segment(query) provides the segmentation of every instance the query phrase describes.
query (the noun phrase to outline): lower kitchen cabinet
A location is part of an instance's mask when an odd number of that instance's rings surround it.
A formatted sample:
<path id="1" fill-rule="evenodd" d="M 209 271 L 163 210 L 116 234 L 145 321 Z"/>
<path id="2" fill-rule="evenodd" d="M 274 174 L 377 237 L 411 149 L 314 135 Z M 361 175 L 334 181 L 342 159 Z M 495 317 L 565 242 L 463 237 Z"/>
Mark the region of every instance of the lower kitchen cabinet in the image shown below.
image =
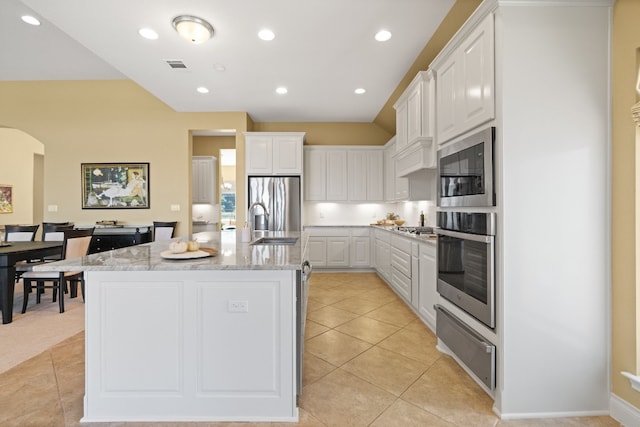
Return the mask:
<path id="1" fill-rule="evenodd" d="M 391 235 L 391 286 L 403 297 L 409 302 L 411 301 L 412 289 L 412 278 L 411 280 L 412 271 L 411 240 L 397 235 Z"/>
<path id="2" fill-rule="evenodd" d="M 389 283 L 391 280 L 391 271 L 390 248 L 390 243 L 391 233 L 378 229 L 374 229 L 374 234 L 375 242 L 374 246 L 375 250 L 375 256 L 374 254 L 376 272 Z"/>
<path id="3" fill-rule="evenodd" d="M 309 238 L 307 246 L 307 255 L 309 260 L 314 268 L 325 268 L 334 269 L 355 268 L 359 269 L 366 268 L 371 268 L 371 240 L 369 236 L 370 232 L 369 227 L 324 227 L 317 226 L 313 227 L 305 227 L 305 231 L 309 233 Z"/>
<path id="4" fill-rule="evenodd" d="M 428 243 L 421 243 L 419 249 L 419 301 L 418 308 L 419 314 L 431 329 L 435 331 L 436 321 L 436 313 L 434 307 L 438 300 L 437 287 L 436 245 Z"/>
<path id="5" fill-rule="evenodd" d="M 428 242 L 402 236 L 398 232 L 374 227 L 372 235 L 374 242 L 374 264 L 377 274 L 386 281 L 389 285 L 421 318 L 431 329 L 435 331 L 435 312 L 434 305 L 438 302 L 437 285 L 436 242 Z"/>

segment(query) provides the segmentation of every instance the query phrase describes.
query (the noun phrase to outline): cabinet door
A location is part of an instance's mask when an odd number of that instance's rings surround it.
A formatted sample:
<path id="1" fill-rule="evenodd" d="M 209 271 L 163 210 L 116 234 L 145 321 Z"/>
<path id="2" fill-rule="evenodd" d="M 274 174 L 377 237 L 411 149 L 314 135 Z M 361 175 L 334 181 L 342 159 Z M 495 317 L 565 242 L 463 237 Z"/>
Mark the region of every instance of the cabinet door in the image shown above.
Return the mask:
<path id="1" fill-rule="evenodd" d="M 353 201 L 367 201 L 367 164 L 368 160 L 366 151 L 348 151 L 348 168 L 347 166 L 348 175 L 347 179 L 348 185 L 348 200 Z"/>
<path id="2" fill-rule="evenodd" d="M 460 107 L 459 117 L 460 121 L 458 135 L 476 126 L 494 118 L 494 82 L 493 15 L 489 14 L 482 22 L 467 38 L 461 47 L 459 55 L 461 83 L 459 109 Z"/>
<path id="3" fill-rule="evenodd" d="M 349 267 L 349 237 L 327 237 L 326 242 L 327 256 L 326 254 L 327 264 L 326 262 L 327 267 Z"/>
<path id="4" fill-rule="evenodd" d="M 384 164 L 383 156 L 384 154 L 382 150 L 372 150 L 367 152 L 367 201 L 384 201 L 384 184 L 383 180 L 384 178 L 383 169 L 384 169 L 383 162 Z"/>
<path id="5" fill-rule="evenodd" d="M 301 137 L 285 136 L 275 136 L 273 139 L 273 174 L 293 174 L 298 175 L 302 173 L 302 150 L 303 142 Z"/>
<path id="6" fill-rule="evenodd" d="M 435 330 L 436 314 L 433 306 L 437 303 L 438 297 L 437 289 L 436 250 L 435 245 L 423 243 L 420 247 L 419 274 L 420 277 L 419 282 L 419 306 L 418 311 L 421 316 L 433 330 Z"/>
<path id="7" fill-rule="evenodd" d="M 306 150 L 304 154 L 304 174 L 305 196 L 305 200 L 314 201 L 323 201 L 327 199 L 327 169 L 326 152 L 322 151 Z"/>
<path id="8" fill-rule="evenodd" d="M 423 96 L 422 84 L 417 84 L 407 98 L 407 115 L 406 113 L 407 121 L 406 125 L 407 131 L 407 145 L 411 144 L 422 136 L 423 108 L 422 96 Z"/>
<path id="9" fill-rule="evenodd" d="M 347 150 L 338 150 L 336 151 L 327 151 L 326 154 L 327 169 L 326 184 L 326 200 L 331 201 L 347 201 Z"/>
<path id="10" fill-rule="evenodd" d="M 396 109 L 396 152 L 399 152 L 403 150 L 407 147 L 407 105 L 406 101 L 398 105 Z"/>
<path id="11" fill-rule="evenodd" d="M 309 237 L 307 245 L 307 251 L 308 257 L 312 267 L 323 267 L 327 265 L 327 237 Z"/>
<path id="12" fill-rule="evenodd" d="M 375 245 L 375 264 L 376 270 L 383 278 L 389 282 L 391 281 L 391 273 L 390 250 L 390 243 L 377 239 Z"/>
<path id="13" fill-rule="evenodd" d="M 351 237 L 351 267 L 360 267 L 362 268 L 371 266 L 370 251 L 370 237 Z"/>
<path id="14" fill-rule="evenodd" d="M 192 158 L 192 203 L 215 204 L 215 163 L 213 158 Z"/>
<path id="15" fill-rule="evenodd" d="M 384 152 L 384 181 L 383 185 L 384 193 L 384 200 L 387 202 L 391 201 L 395 201 L 396 197 L 395 178 L 395 162 L 392 156 L 395 151 L 395 144 L 392 144 L 386 148 Z"/>
<path id="16" fill-rule="evenodd" d="M 246 174 L 269 174 L 273 173 L 273 161 L 272 157 L 273 149 L 273 138 L 270 136 L 246 136 L 246 150 L 245 154 L 246 158 Z"/>
<path id="17" fill-rule="evenodd" d="M 437 134 L 438 143 L 442 144 L 456 135 L 456 101 L 458 97 L 457 91 L 459 86 L 457 77 L 458 69 L 457 58 L 455 53 L 437 70 L 436 87 Z"/>

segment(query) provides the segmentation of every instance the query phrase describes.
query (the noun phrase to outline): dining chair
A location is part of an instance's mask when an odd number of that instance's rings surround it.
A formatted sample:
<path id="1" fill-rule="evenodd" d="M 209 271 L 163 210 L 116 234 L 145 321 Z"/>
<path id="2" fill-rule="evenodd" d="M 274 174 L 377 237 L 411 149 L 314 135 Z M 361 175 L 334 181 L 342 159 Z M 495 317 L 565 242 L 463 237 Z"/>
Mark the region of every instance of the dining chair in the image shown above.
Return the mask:
<path id="1" fill-rule="evenodd" d="M 165 241 L 170 240 L 174 237 L 175 229 L 177 225 L 177 221 L 169 222 L 153 221 L 153 241 Z"/>
<path id="2" fill-rule="evenodd" d="M 7 242 L 23 242 L 34 241 L 39 225 L 40 224 L 34 225 L 5 225 L 5 235 L 4 240 Z M 34 261 L 38 260 L 29 260 L 25 261 L 20 261 L 15 264 L 16 269 L 15 278 L 16 283 L 19 281 L 22 274 L 30 269 L 28 265 Z"/>
<path id="3" fill-rule="evenodd" d="M 74 224 L 69 222 L 61 223 L 43 222 L 42 237 L 42 241 L 64 241 L 64 231 L 69 230 L 74 228 Z M 62 254 L 59 255 L 46 257 L 41 261 L 54 261 L 62 259 Z"/>
<path id="4" fill-rule="evenodd" d="M 28 303 L 28 297 L 32 290 L 36 289 L 36 303 L 40 303 L 41 290 L 49 288 L 53 289 L 53 302 L 56 302 L 57 294 L 59 293 L 58 301 L 60 314 L 64 312 L 64 294 L 66 290 L 68 282 L 80 282 L 81 286 L 82 294 L 84 301 L 84 276 L 82 271 L 60 272 L 36 271 L 29 271 L 22 274 L 24 293 L 24 298 L 23 302 L 22 313 L 25 313 Z M 86 256 L 88 252 L 90 243 L 94 232 L 94 228 L 86 229 L 69 229 L 63 231 L 64 235 L 62 254 L 62 259 L 68 259 Z M 50 281 L 51 285 L 44 285 Z"/>
<path id="5" fill-rule="evenodd" d="M 35 225 L 5 225 L 5 235 L 4 240 L 7 242 L 15 242 L 34 241 L 36 233 L 39 227 L 39 223 Z"/>

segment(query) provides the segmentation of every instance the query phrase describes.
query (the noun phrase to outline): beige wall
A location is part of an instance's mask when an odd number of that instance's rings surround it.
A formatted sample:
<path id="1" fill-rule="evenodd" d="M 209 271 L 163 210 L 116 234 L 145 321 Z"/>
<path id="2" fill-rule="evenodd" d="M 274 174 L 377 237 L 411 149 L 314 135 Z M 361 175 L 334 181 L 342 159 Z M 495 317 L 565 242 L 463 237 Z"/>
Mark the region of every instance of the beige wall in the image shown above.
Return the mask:
<path id="1" fill-rule="evenodd" d="M 267 123 L 263 122 L 259 122 L 254 125 L 254 131 L 269 132 L 278 132 L 282 131 L 293 132 L 306 132 L 305 139 L 305 144 L 310 145 L 384 145 L 396 132 L 390 133 L 377 125 L 372 123 L 336 122 L 332 123 L 316 122 L 273 122 Z"/>
<path id="2" fill-rule="evenodd" d="M 42 186 L 42 156 L 44 152 L 44 145 L 29 135 L 19 130 L 8 128 L 0 128 L 0 156 L 2 163 L 0 170 L 0 184 L 12 186 L 13 213 L 0 214 L 0 227 L 7 224 L 34 224 L 39 222 L 41 217 L 33 214 L 40 206 L 34 196 Z"/>
<path id="3" fill-rule="evenodd" d="M 636 132 L 630 109 L 638 100 L 638 96 L 634 90 L 638 71 L 638 49 L 640 45 L 640 27 L 637 22 L 640 15 L 640 2 L 636 0 L 617 0 L 614 7 L 613 56 L 612 88 L 613 94 L 612 119 L 612 218 L 612 381 L 612 392 L 640 409 L 640 393 L 632 390 L 627 379 L 620 376 L 620 371 L 628 371 L 636 374 L 640 373 L 638 345 L 638 290 L 638 253 L 639 231 L 636 205 L 640 200 L 638 193 L 639 173 L 635 138 Z"/>
<path id="4" fill-rule="evenodd" d="M 148 224 L 155 220 L 179 220 L 178 235 L 186 235 L 190 231 L 191 215 L 191 130 L 237 129 L 241 134 L 250 122 L 246 113 L 177 113 L 131 81 L 109 81 L 0 82 L 0 126 L 22 130 L 43 143 L 46 151 L 44 170 L 44 210 L 49 205 L 58 205 L 58 212 L 44 212 L 44 219 L 48 221 L 72 220 L 77 224 L 92 224 L 99 220 L 116 219 L 131 224 Z M 150 162 L 150 209 L 81 210 L 81 194 L 80 165 L 84 162 Z M 171 204 L 180 205 L 180 212 L 170 211 Z M 240 149 L 244 150 L 244 138 L 238 138 Z"/>

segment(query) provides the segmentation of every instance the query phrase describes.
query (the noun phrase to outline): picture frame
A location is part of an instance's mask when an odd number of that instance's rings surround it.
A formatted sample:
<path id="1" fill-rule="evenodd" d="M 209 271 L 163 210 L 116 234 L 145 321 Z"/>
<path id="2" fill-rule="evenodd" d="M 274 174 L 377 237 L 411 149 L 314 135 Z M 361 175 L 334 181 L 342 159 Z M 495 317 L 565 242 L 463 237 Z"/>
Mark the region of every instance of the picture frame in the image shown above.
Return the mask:
<path id="1" fill-rule="evenodd" d="M 81 163 L 82 198 L 82 209 L 150 209 L 149 188 L 149 163 Z"/>
<path id="2" fill-rule="evenodd" d="M 0 214 L 6 214 L 13 213 L 13 186 L 11 185 L 0 184 Z"/>

